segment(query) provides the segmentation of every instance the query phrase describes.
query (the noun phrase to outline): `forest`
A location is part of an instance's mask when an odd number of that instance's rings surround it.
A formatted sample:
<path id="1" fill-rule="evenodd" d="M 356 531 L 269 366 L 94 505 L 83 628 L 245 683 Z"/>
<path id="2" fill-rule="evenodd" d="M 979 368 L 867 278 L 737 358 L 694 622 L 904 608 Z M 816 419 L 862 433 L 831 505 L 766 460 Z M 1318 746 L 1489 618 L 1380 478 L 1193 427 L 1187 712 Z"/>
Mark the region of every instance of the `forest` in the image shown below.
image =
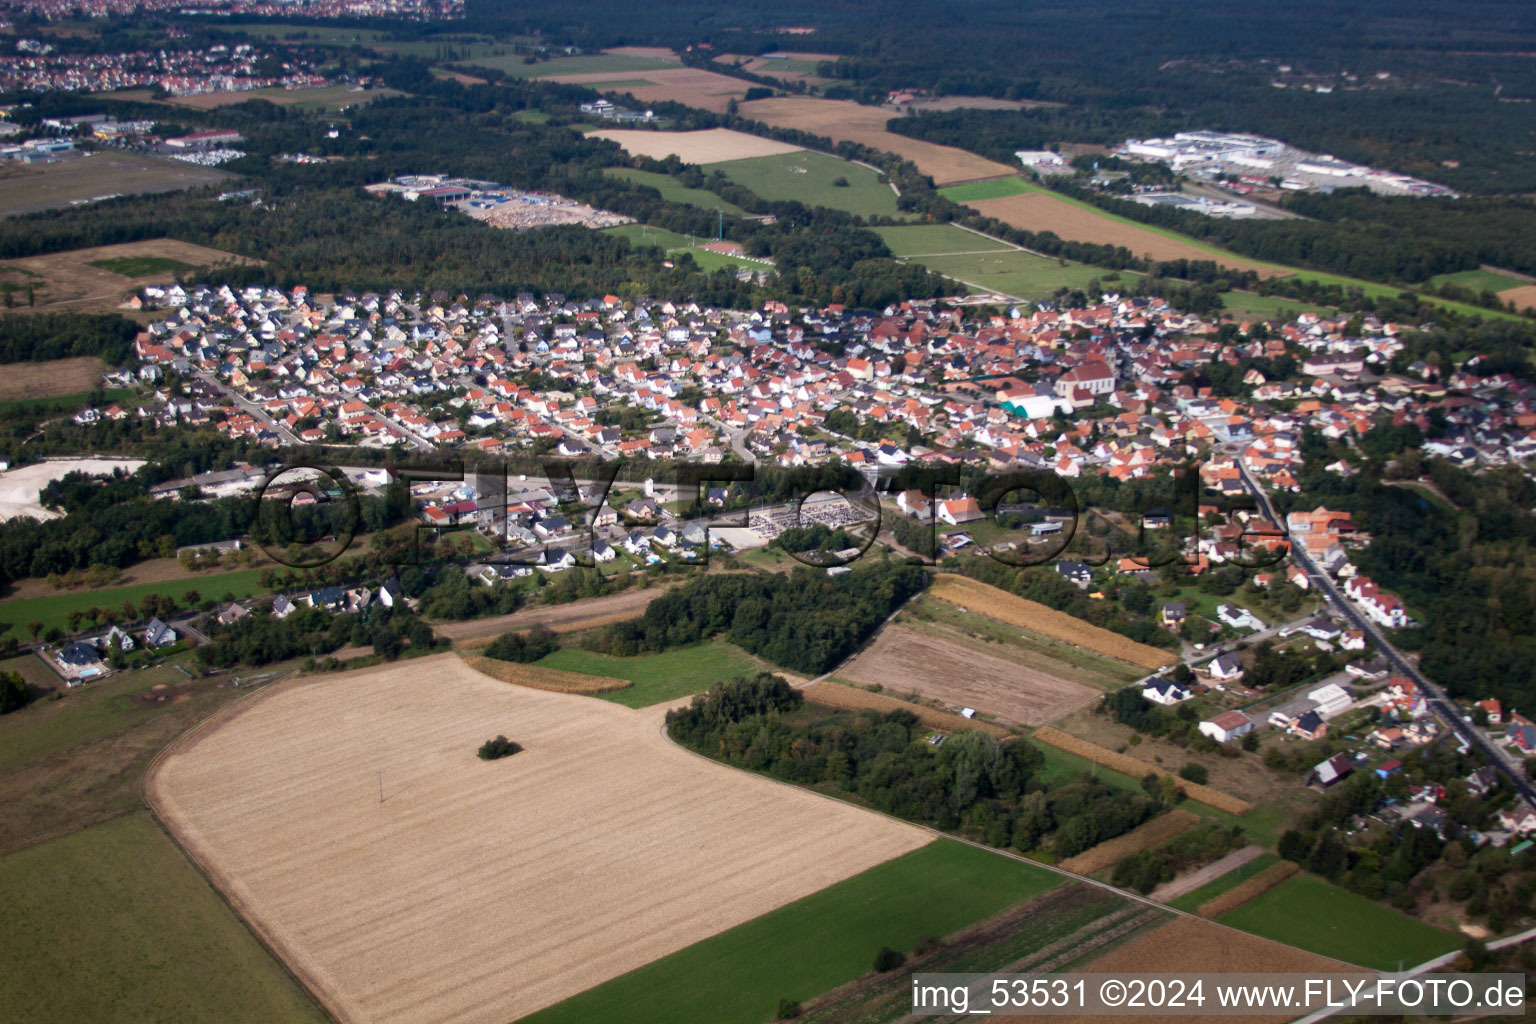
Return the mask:
<path id="1" fill-rule="evenodd" d="M 841 792 L 881 811 L 944 830 L 954 830 L 995 847 L 1047 851 L 1059 858 L 1069 857 L 1131 829 L 1166 809 L 1179 797 L 1155 780 L 1140 793 L 1128 792 L 1086 776 L 1048 786 L 1041 777 L 1046 761 L 1038 747 L 1023 738 L 997 739 L 979 730 L 959 732 L 937 746 L 926 742 L 933 730 L 919 724 L 911 711 L 842 711 L 808 703 L 780 677 L 763 674 L 717 684 L 686 707 L 667 713 L 668 736 L 708 756 L 788 782 Z"/>
<path id="2" fill-rule="evenodd" d="M 816 676 L 839 665 L 901 604 L 924 587 L 928 579 L 923 569 L 885 561 L 834 579 L 805 567 L 786 575 L 759 573 L 702 576 L 671 590 L 652 601 L 641 618 L 598 629 L 584 645 L 607 655 L 628 656 L 694 644 L 719 635 L 784 668 Z"/>

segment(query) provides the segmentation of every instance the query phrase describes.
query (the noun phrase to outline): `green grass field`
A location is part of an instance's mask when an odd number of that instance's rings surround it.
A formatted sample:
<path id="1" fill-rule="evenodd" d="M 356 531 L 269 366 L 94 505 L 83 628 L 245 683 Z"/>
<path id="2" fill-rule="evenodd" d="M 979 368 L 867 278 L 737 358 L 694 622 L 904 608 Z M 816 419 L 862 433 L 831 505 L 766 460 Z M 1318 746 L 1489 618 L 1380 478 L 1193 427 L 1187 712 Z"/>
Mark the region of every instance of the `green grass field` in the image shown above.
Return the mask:
<path id="1" fill-rule="evenodd" d="M 874 228 L 896 257 L 901 257 L 940 254 L 1010 251 L 1012 247 L 1006 244 L 951 225 L 940 224 L 885 227 Z"/>
<path id="2" fill-rule="evenodd" d="M 115 615 L 125 601 L 138 602 L 149 593 L 173 597 L 180 602 L 187 591 L 196 590 L 202 599 L 221 599 L 227 591 L 238 599 L 262 592 L 258 579 L 261 570 L 252 569 L 100 590 L 65 591 L 46 597 L 8 600 L 0 603 L 0 637 L 13 633 L 20 639 L 31 639 L 25 627 L 33 620 L 43 623 L 44 631 L 54 626 L 67 631 L 69 612 L 97 607 Z"/>
<path id="3" fill-rule="evenodd" d="M 1306 311 L 1315 311 L 1332 315 L 1333 307 L 1324 307 L 1278 296 L 1265 296 L 1247 292 L 1229 291 L 1222 293 L 1223 311 L 1238 316 L 1254 316 L 1290 320 L 1300 313 Z"/>
<path id="4" fill-rule="evenodd" d="M 627 1024 L 709 1021 L 713 1024 L 761 1024 L 773 1017 L 779 998 L 808 999 L 869 972 L 876 952 L 884 945 L 909 953 L 923 935 L 944 936 L 1060 884 L 1058 876 L 996 854 L 947 839 L 943 838 L 525 1018 L 527 1024 L 626 1020 Z"/>
<path id="5" fill-rule="evenodd" d="M 923 257 L 917 261 L 933 271 L 985 291 L 992 291 L 1022 299 L 1041 297 L 1061 287 L 1083 288 L 1094 278 L 1101 280 L 1112 271 L 1088 265 L 1068 262 L 1064 265 L 1055 260 L 1019 250 L 1010 250 L 991 253 Z M 1139 276 L 1129 271 L 1120 271 L 1120 280 L 1128 282 Z"/>
<path id="6" fill-rule="evenodd" d="M 626 238 L 636 245 L 655 246 L 667 251 L 675 249 L 693 247 L 696 243 L 707 239 L 691 237 L 667 230 L 640 224 L 629 224 L 603 230 L 607 233 L 621 236 Z"/>
<path id="7" fill-rule="evenodd" d="M 954 202 L 961 203 L 1008 197 L 1034 191 L 1033 187 L 1017 177 L 1008 177 L 954 186 L 938 190 L 940 194 Z"/>
<path id="8" fill-rule="evenodd" d="M 791 153 L 721 162 L 704 165 L 706 173 L 719 169 L 733 181 L 749 189 L 761 198 L 772 201 L 796 201 L 808 205 L 842 210 L 860 216 L 904 216 L 897 208 L 895 195 L 873 170 L 828 154 L 805 150 Z M 846 187 L 834 186 L 833 181 L 840 177 L 849 181 Z"/>
<path id="9" fill-rule="evenodd" d="M 0 412 L 11 412 L 26 413 L 56 409 L 67 410 L 77 410 L 87 404 L 92 395 L 89 391 L 74 394 L 54 396 L 42 398 L 25 398 L 0 401 Z M 105 400 L 110 403 L 122 403 L 131 399 L 138 393 L 133 389 L 108 389 L 103 392 Z"/>
<path id="10" fill-rule="evenodd" d="M 1460 948 L 1464 939 L 1307 875 L 1297 875 L 1220 918 L 1219 922 L 1344 961 L 1382 970 L 1406 969 L 1444 953 Z"/>
<path id="11" fill-rule="evenodd" d="M 741 216 L 747 214 L 742 209 L 707 190 L 686 187 L 670 175 L 627 168 L 605 168 L 604 173 L 608 176 L 623 179 L 658 190 L 665 200 L 712 211 L 718 210 L 732 216 Z"/>
<path id="12" fill-rule="evenodd" d="M 1435 287 L 1448 283 L 1478 291 L 1486 290 L 1495 292 L 1524 285 L 1529 283 L 1521 279 L 1484 270 L 1478 269 L 1449 274 L 1437 275 L 1426 282 L 1426 286 Z"/>
<path id="13" fill-rule="evenodd" d="M 581 673 L 627 679 L 633 684 L 630 688 L 596 696 L 630 707 L 642 707 L 683 697 L 706 690 L 714 683 L 738 676 L 751 676 L 760 671 L 759 665 L 741 649 L 721 640 L 667 651 L 661 654 L 624 658 L 617 658 L 572 648 L 561 649 L 540 660 L 538 665 Z"/>
<path id="14" fill-rule="evenodd" d="M 91 261 L 89 265 L 126 277 L 138 277 L 153 274 L 173 273 L 182 270 L 191 269 L 191 265 L 172 258 L 156 256 L 140 256 L 138 257 L 118 257 Z"/>
<path id="15" fill-rule="evenodd" d="M 88 1021 L 169 1021 L 218 1024 L 327 1021 L 326 1015 L 260 944 L 149 817 L 142 811 L 0 857 L 0 932 L 6 936 L 6 955 L 0 958 L 0 1019 L 33 1024 Z"/>

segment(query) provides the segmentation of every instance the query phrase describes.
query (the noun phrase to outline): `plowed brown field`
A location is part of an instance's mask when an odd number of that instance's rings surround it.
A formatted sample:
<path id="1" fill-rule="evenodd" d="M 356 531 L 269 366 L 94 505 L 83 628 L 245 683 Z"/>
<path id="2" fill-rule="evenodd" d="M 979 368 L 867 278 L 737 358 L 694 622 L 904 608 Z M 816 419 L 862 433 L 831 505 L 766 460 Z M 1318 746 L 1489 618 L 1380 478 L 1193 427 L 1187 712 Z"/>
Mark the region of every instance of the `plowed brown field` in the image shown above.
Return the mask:
<path id="1" fill-rule="evenodd" d="M 913 162 L 921 172 L 931 176 L 938 185 L 1015 174 L 1016 169 L 959 149 L 909 138 L 887 131 L 886 122 L 893 116 L 890 111 L 849 102 L 803 97 L 777 97 L 740 104 L 740 114 L 774 126 L 792 128 L 828 137 L 836 141 L 850 141 L 891 152 Z"/>
<path id="2" fill-rule="evenodd" d="M 665 592 L 665 587 L 654 586 L 644 589 L 630 589 L 611 595 L 562 604 L 531 606 L 503 616 L 444 623 L 433 627 L 439 636 L 453 640 L 492 635 L 511 630 L 543 625 L 556 632 L 569 632 L 597 627 L 641 615 L 650 602 Z"/>
<path id="3" fill-rule="evenodd" d="M 1182 240 L 1166 236 L 1138 225 L 1120 222 L 1052 195 L 1030 193 L 1002 198 L 975 201 L 966 204 L 984 215 L 1022 229 L 1036 232 L 1051 231 L 1063 239 L 1127 247 L 1134 256 L 1150 256 L 1155 260 L 1213 260 L 1222 266 L 1257 271 L 1261 277 L 1286 276 L 1281 272 L 1246 259 L 1218 255 Z"/>
<path id="4" fill-rule="evenodd" d="M 1502 290 L 1497 293 L 1499 298 L 1505 302 L 1513 302 L 1518 310 L 1536 307 L 1536 285 L 1525 285 Z"/>
<path id="5" fill-rule="evenodd" d="M 1094 701 L 1098 691 L 941 638 L 893 625 L 883 630 L 875 642 L 850 664 L 838 670 L 839 676 L 864 684 L 878 684 L 898 692 L 914 692 L 953 707 L 966 707 L 992 714 L 1005 723 L 1037 726 L 1070 713 Z"/>
<path id="6" fill-rule="evenodd" d="M 928 833 L 854 807 L 722 767 L 673 745 L 661 732 L 662 708 L 634 711 L 608 702 L 514 687 L 484 677 L 448 654 L 384 668 L 296 681 L 258 695 L 184 738 L 150 773 L 146 789 L 156 813 L 254 929 L 342 1022 L 479 1022 L 503 1024 L 929 842 Z M 474 755 L 481 741 L 503 733 L 526 748 L 512 758 L 486 763 Z"/>

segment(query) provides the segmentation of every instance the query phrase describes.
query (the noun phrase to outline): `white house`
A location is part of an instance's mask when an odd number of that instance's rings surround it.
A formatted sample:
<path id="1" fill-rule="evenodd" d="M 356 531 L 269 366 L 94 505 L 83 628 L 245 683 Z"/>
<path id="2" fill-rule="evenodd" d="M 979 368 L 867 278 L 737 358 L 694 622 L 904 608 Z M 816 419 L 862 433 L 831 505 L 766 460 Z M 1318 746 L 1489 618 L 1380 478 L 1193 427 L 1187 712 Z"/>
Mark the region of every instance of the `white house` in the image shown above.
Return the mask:
<path id="1" fill-rule="evenodd" d="M 1212 678 L 1224 682 L 1239 679 L 1244 673 L 1244 669 L 1238 659 L 1228 654 L 1222 654 L 1215 659 L 1206 666 Z"/>
<path id="2" fill-rule="evenodd" d="M 1146 699 L 1162 705 L 1173 705 L 1190 698 L 1191 692 L 1188 687 L 1165 677 L 1156 676 L 1148 678 L 1143 684 L 1142 695 Z"/>
<path id="3" fill-rule="evenodd" d="M 1217 617 L 1225 624 L 1235 629 L 1242 628 L 1261 630 L 1265 628 L 1264 623 L 1249 611 L 1230 604 L 1222 604 L 1217 607 Z"/>

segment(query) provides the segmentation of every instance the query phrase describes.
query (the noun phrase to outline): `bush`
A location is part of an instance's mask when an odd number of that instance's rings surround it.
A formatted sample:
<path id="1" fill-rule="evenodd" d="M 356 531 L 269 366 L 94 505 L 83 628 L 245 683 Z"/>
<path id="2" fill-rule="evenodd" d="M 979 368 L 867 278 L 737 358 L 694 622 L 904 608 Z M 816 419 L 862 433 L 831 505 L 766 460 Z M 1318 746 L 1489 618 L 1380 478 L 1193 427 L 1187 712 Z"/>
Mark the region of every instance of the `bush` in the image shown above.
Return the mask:
<path id="1" fill-rule="evenodd" d="M 783 996 L 779 1001 L 775 1019 L 786 1020 L 798 1017 L 802 1011 L 801 1002 Z"/>
<path id="2" fill-rule="evenodd" d="M 833 179 L 832 184 L 835 187 L 843 188 L 851 186 L 847 178 L 843 176 L 838 176 Z"/>
<path id="3" fill-rule="evenodd" d="M 518 663 L 529 663 L 537 661 L 559 649 L 559 641 L 553 631 L 542 625 L 522 633 L 510 632 L 503 634 L 484 649 L 483 655 L 494 659 Z"/>
<path id="4" fill-rule="evenodd" d="M 880 949 L 874 960 L 873 969 L 878 973 L 886 973 L 899 967 L 905 962 L 906 958 L 903 954 L 885 945 Z"/>
<path id="5" fill-rule="evenodd" d="M 1180 777 L 1195 784 L 1202 785 L 1208 783 L 1208 771 L 1206 766 L 1192 762 L 1183 766 L 1178 773 Z"/>
<path id="6" fill-rule="evenodd" d="M 520 744 L 509 740 L 504 735 L 499 735 L 493 739 L 488 740 L 478 749 L 477 754 L 481 760 L 494 760 L 509 756 L 519 752 L 523 749 Z"/>

